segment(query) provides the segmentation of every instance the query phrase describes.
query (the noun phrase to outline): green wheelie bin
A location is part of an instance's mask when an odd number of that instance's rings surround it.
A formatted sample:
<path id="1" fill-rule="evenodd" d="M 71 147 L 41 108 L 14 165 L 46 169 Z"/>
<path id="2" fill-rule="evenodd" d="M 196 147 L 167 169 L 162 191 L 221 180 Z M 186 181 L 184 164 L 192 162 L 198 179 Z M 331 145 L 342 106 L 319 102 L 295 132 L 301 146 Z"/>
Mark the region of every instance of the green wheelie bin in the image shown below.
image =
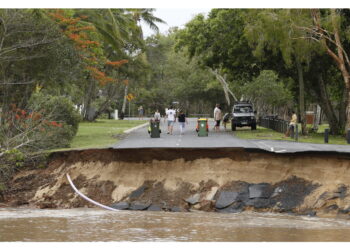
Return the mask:
<path id="1" fill-rule="evenodd" d="M 203 137 L 208 136 L 208 130 L 209 132 L 208 123 L 208 119 L 206 118 L 201 118 L 197 120 L 197 126 L 196 130 L 197 132 L 199 137 Z"/>

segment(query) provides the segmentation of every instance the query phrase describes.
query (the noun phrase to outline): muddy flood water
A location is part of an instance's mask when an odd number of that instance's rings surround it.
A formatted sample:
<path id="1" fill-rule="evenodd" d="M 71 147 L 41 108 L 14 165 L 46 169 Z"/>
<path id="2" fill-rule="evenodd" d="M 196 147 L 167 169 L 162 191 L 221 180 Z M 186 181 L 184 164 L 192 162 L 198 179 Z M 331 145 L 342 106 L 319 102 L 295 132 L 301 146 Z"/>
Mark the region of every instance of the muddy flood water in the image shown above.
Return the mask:
<path id="1" fill-rule="evenodd" d="M 214 241 L 227 241 L 231 242 L 244 241 L 350 241 L 350 220 L 332 219 L 302 216 L 262 213 L 245 212 L 237 214 L 227 214 L 200 212 L 182 213 L 160 212 L 112 211 L 84 208 L 80 209 L 52 210 L 26 209 L 2 209 L 0 211 L 0 241 L 32 241 L 36 242 L 67 241 L 171 241 L 199 241 L 203 242 Z"/>

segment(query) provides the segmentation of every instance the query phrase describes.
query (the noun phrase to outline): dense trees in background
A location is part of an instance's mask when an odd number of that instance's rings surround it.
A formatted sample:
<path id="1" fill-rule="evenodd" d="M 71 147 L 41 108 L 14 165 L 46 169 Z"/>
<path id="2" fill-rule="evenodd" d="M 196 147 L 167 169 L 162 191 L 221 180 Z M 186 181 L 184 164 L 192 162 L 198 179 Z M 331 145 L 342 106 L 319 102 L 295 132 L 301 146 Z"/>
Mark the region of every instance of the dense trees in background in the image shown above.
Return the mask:
<path id="1" fill-rule="evenodd" d="M 298 73 L 293 77 L 299 89 L 298 97 L 299 101 L 299 111 L 303 128 L 305 128 L 305 95 L 310 94 L 316 95 L 320 101 L 316 103 L 322 106 L 325 113 L 329 121 L 332 133 L 339 133 L 344 130 L 345 122 L 346 92 L 344 88 L 346 84 L 337 91 L 343 91 L 344 95 L 332 102 L 336 104 L 338 110 L 337 115 L 330 101 L 331 95 L 329 94 L 323 79 L 324 72 L 332 68 L 338 68 L 340 74 L 347 73 L 341 70 L 340 62 L 339 58 L 346 57 L 346 53 L 341 44 L 336 44 L 337 31 L 339 34 L 342 25 L 345 29 L 341 32 L 346 32 L 346 28 L 347 10 L 340 10 L 336 12 L 335 10 L 309 10 L 305 9 L 301 10 L 295 9 L 292 10 L 285 9 L 281 10 L 261 10 L 263 11 L 250 10 L 247 15 L 247 24 L 245 28 L 247 36 L 250 41 L 256 55 L 261 56 L 264 54 L 264 50 L 278 51 L 282 54 L 285 65 Z M 310 71 L 314 66 L 318 64 L 320 59 L 325 62 L 318 72 Z M 339 78 L 333 77 L 329 83 L 329 88 L 340 87 L 334 82 L 339 82 Z M 330 59 L 334 58 L 336 51 L 341 52 L 338 59 L 332 64 L 326 57 L 330 55 Z M 318 75 L 318 80 L 311 79 L 315 74 Z M 348 44 L 345 38 L 343 40 L 344 45 Z M 308 88 L 311 83 L 314 88 Z M 322 90 L 315 93 L 315 89 Z M 328 39 L 323 35 L 327 33 Z M 345 65 L 343 59 L 344 68 L 349 67 Z M 305 92 L 305 87 L 310 91 Z"/>
<path id="2" fill-rule="evenodd" d="M 200 58 L 199 64 L 208 67 L 210 71 L 217 73 L 227 80 L 227 87 L 238 97 L 250 98 L 259 110 L 263 108 L 265 113 L 275 113 L 277 107 L 292 109 L 297 108 L 303 127 L 303 133 L 306 133 L 305 126 L 305 110 L 311 103 L 320 105 L 330 124 L 331 132 L 335 134 L 343 133 L 345 127 L 349 128 L 350 119 L 349 104 L 349 71 L 350 67 L 347 53 L 350 39 L 348 30 L 350 18 L 348 10 L 342 10 L 280 9 L 244 10 L 236 9 L 213 9 L 206 18 L 202 15 L 198 15 L 189 22 L 184 29 L 179 31 L 177 35 L 177 48 L 185 52 L 189 58 Z M 275 90 L 280 89 L 285 95 L 284 105 L 277 105 L 278 99 L 261 105 L 262 100 L 261 95 L 265 87 L 267 92 L 269 88 L 265 85 L 253 91 L 260 84 L 265 84 L 266 74 L 270 69 L 274 71 L 277 78 L 273 81 L 279 83 Z M 282 110 L 276 112 L 282 114 Z"/>
<path id="3" fill-rule="evenodd" d="M 135 95 L 139 96 L 137 101 L 141 104 L 146 104 L 146 108 L 151 112 L 158 108 L 163 114 L 164 108 L 168 108 L 174 102 L 179 102 L 179 107 L 189 114 L 211 114 L 212 107 L 217 102 L 223 101 L 224 96 L 215 79 L 207 70 L 199 65 L 195 60 L 188 62 L 186 55 L 182 52 L 175 52 L 175 37 L 178 30 L 173 30 L 167 35 L 156 35 L 146 39 L 146 52 L 150 75 L 148 79 L 143 84 L 139 85 Z"/>
<path id="4" fill-rule="evenodd" d="M 260 11 L 252 10 L 248 11 L 245 16 L 246 20 L 245 31 L 246 36 L 254 50 L 253 53 L 258 57 L 264 56 L 264 50 L 270 50 L 274 53 L 281 53 L 285 66 L 296 72 L 292 76 L 297 83 L 299 88 L 298 91 L 300 121 L 302 125 L 302 133 L 305 134 L 306 123 L 305 122 L 305 85 L 304 80 L 305 68 L 305 64 L 311 61 L 311 56 L 321 49 L 319 46 L 308 39 L 301 39 L 303 31 L 295 27 L 306 25 L 310 18 L 309 10 L 264 10 Z"/>
<path id="5" fill-rule="evenodd" d="M 249 50 L 248 42 L 244 35 L 244 21 L 242 17 L 242 11 L 238 9 L 222 10 L 224 9 L 214 9 L 209 14 L 207 19 L 202 15 L 197 16 L 187 24 L 185 29 L 179 31 L 177 35 L 177 41 L 176 48 L 185 52 L 191 58 L 197 57 L 200 65 L 205 67 L 219 79 L 221 79 L 223 89 L 226 93 L 231 88 L 234 82 L 239 84 L 251 79 L 259 73 L 256 59 L 252 57 L 251 50 Z M 234 89 L 234 96 L 239 96 L 238 90 Z M 226 102 L 230 105 L 230 99 L 234 99 L 232 95 L 226 95 L 231 98 Z"/>
<path id="6" fill-rule="evenodd" d="M 139 21 L 145 21 L 152 29 L 157 29 L 156 23 L 164 21 L 152 15 L 153 9 L 115 9 L 35 10 L 4 10 L 0 14 L 0 39 L 1 80 L 1 105 L 4 111 L 12 103 L 17 103 L 24 108 L 33 92 L 40 91 L 49 94 L 68 96 L 75 104 L 81 107 L 84 119 L 93 120 L 104 112 L 116 107 L 116 100 L 124 97 L 120 90 L 132 82 L 137 75 L 145 70 L 144 54 L 145 46 Z"/>
<path id="7" fill-rule="evenodd" d="M 341 129 L 343 128 L 343 123 L 346 122 L 346 128 L 350 130 L 350 63 L 347 51 L 349 51 L 349 44 L 350 36 L 348 27 L 350 23 L 350 13 L 349 9 L 341 10 L 329 9 L 331 10 L 312 10 L 311 13 L 313 21 L 312 26 L 306 27 L 302 27 L 307 35 L 315 41 L 321 44 L 321 45 L 337 66 L 338 71 L 340 71 L 343 79 L 343 93 L 341 101 L 341 105 L 340 114 L 338 119 Z"/>
<path id="8" fill-rule="evenodd" d="M 14 9 L 10 10 L 2 9 L 0 12 L 0 79 L 0 104 L 4 113 L 8 110 L 11 104 L 24 107 L 29 100 L 32 93 L 45 85 L 48 88 L 63 89 L 68 87 L 67 82 L 73 83 L 79 79 L 81 71 L 77 56 L 77 52 L 69 41 L 64 36 L 59 29 L 48 17 L 41 16 L 34 12 L 29 10 L 18 10 Z"/>

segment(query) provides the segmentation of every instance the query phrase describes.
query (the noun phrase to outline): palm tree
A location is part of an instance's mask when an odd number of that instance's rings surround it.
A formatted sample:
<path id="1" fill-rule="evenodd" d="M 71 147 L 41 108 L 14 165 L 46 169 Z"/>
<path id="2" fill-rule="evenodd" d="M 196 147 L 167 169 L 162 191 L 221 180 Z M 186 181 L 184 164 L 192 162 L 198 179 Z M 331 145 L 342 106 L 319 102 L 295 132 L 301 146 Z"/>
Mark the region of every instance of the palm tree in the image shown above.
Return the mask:
<path id="1" fill-rule="evenodd" d="M 152 12 L 154 12 L 155 9 L 150 8 L 148 9 L 129 9 L 127 10 L 131 13 L 132 17 L 134 20 L 138 25 L 140 33 L 140 36 L 143 40 L 143 35 L 141 25 L 141 21 L 145 22 L 151 29 L 157 32 L 159 32 L 159 29 L 156 23 L 162 23 L 166 24 L 166 22 L 159 18 L 154 16 Z"/>
<path id="2" fill-rule="evenodd" d="M 137 30 L 137 25 L 132 17 L 127 13 L 125 9 L 89 9 L 87 10 L 79 10 L 78 14 L 86 15 L 88 17 L 86 21 L 93 24 L 107 47 L 111 48 L 120 55 L 124 55 L 124 49 L 128 43 L 133 42 L 140 46 L 141 41 L 136 41 L 131 38 L 131 34 Z"/>
<path id="3" fill-rule="evenodd" d="M 155 17 L 152 13 L 154 9 L 97 9 L 92 10 L 79 10 L 79 14 L 83 14 L 88 16 L 87 22 L 93 23 L 105 44 L 105 48 L 109 59 L 118 60 L 128 58 L 130 63 L 142 51 L 144 44 L 142 29 L 140 24 L 141 20 L 148 24 L 151 29 L 158 31 L 157 22 L 162 23 L 166 23 L 159 18 Z M 122 112 L 125 112 L 126 102 L 126 98 L 124 97 Z M 125 87 L 125 94 L 128 90 L 128 84 Z M 131 72 L 133 71 L 133 67 L 128 67 Z M 131 75 L 126 72 L 126 76 Z"/>

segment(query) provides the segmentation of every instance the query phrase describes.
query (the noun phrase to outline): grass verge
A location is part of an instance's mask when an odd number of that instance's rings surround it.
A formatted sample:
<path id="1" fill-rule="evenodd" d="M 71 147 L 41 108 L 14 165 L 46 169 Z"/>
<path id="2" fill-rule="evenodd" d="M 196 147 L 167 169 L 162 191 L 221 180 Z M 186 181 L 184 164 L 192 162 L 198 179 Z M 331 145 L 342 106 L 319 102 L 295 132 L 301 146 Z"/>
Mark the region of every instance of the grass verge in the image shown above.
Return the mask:
<path id="1" fill-rule="evenodd" d="M 257 130 L 251 130 L 249 127 L 237 128 L 238 129 L 232 133 L 239 138 L 244 139 L 262 139 L 275 140 L 292 141 L 296 141 L 293 139 L 284 137 L 284 134 L 277 132 L 273 130 L 257 126 Z M 309 143 L 313 143 L 324 144 L 324 129 L 329 127 L 326 125 L 321 125 L 317 133 L 311 133 L 303 137 L 299 131 L 299 137 L 298 142 Z M 334 135 L 329 135 L 329 144 L 335 144 L 348 145 L 344 136 Z M 299 127 L 300 129 L 300 124 Z"/>
<path id="2" fill-rule="evenodd" d="M 122 134 L 126 130 L 139 125 L 143 124 L 147 122 L 146 120 L 117 120 L 99 119 L 94 122 L 80 122 L 79 127 L 77 134 L 73 140 L 69 149 L 95 148 L 106 147 L 117 142 L 118 140 L 118 135 Z M 62 148 L 58 150 L 63 150 Z"/>

